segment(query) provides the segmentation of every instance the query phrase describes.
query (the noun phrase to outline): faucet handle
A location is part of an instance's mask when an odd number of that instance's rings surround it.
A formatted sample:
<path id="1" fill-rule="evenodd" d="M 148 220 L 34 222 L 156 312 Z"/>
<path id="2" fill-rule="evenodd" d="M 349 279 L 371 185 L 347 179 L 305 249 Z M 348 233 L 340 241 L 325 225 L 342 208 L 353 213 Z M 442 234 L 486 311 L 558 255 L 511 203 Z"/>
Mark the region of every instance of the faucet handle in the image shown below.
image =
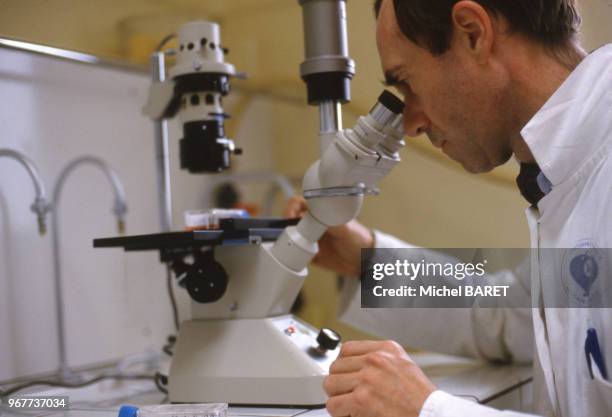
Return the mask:
<path id="1" fill-rule="evenodd" d="M 40 235 L 43 236 L 45 235 L 47 230 L 46 223 L 46 216 L 51 209 L 50 205 L 44 196 L 40 197 L 36 197 L 35 200 L 30 207 L 33 212 L 37 214 L 37 221 Z"/>
<path id="2" fill-rule="evenodd" d="M 118 232 L 121 236 L 125 234 L 126 227 L 125 216 L 128 210 L 127 204 L 125 202 L 122 198 L 116 198 L 113 208 L 113 212 L 117 219 Z"/>
<path id="3" fill-rule="evenodd" d="M 118 229 L 118 233 L 121 235 L 124 235 L 126 230 L 126 227 L 125 220 L 121 219 L 118 219 L 117 224 Z"/>

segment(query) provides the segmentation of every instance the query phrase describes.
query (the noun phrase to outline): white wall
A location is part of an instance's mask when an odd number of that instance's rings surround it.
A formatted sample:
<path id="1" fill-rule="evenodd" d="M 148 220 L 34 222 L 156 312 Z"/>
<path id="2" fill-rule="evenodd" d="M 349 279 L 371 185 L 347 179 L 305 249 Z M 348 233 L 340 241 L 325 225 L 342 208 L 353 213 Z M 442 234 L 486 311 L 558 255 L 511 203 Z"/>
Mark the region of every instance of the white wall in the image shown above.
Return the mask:
<path id="1" fill-rule="evenodd" d="M 0 50 L 0 146 L 22 151 L 36 163 L 46 184 L 49 195 L 61 169 L 73 158 L 86 154 L 99 156 L 115 168 L 125 184 L 129 208 L 127 224 L 129 233 L 145 233 L 157 228 L 152 132 L 151 124 L 139 114 L 148 84 L 146 76 L 58 61 L 21 52 Z M 92 238 L 116 235 L 116 223 L 111 211 L 114 198 L 103 174 L 90 166 L 82 166 L 69 177 L 62 195 L 60 223 L 61 235 L 68 358 L 71 366 L 103 362 L 147 348 L 157 348 L 171 329 L 171 317 L 165 292 L 164 275 L 154 253 L 126 255 L 120 250 L 92 249 Z M 34 215 L 28 210 L 34 195 L 30 179 L 17 163 L 7 158 L 1 158 L 0 164 L 0 316 L 0 380 L 51 371 L 57 367 L 57 346 L 50 235 L 38 236 Z"/>
<path id="2" fill-rule="evenodd" d="M 74 158 L 86 154 L 100 156 L 116 169 L 124 183 L 128 200 L 127 234 L 144 234 L 159 231 L 152 123 L 140 113 L 149 83 L 147 75 L 60 61 L 17 51 L 0 50 L 0 146 L 22 151 L 37 164 L 50 194 L 61 169 Z M 107 362 L 144 349 L 159 349 L 173 327 L 165 283 L 165 273 L 156 252 L 125 253 L 119 249 L 92 249 L 92 238 L 117 235 L 116 224 L 112 212 L 113 196 L 104 176 L 92 166 L 82 166 L 69 177 L 62 194 L 60 222 L 68 355 L 69 366 L 78 366 Z M 51 236 L 38 236 L 34 214 L 28 210 L 35 194 L 29 178 L 18 162 L 0 157 L 0 382 L 17 377 L 54 371 L 58 364 L 57 335 L 52 269 Z M 249 139 L 237 140 L 248 150 L 236 165 L 244 169 L 265 169 L 271 165 L 267 151 L 269 138 L 265 121 L 266 103 L 255 99 L 245 108 L 241 124 L 232 129 Z M 171 156 L 176 228 L 182 228 L 182 211 L 201 207 L 206 177 L 190 175 L 178 169 L 178 141 L 181 129 L 177 122 L 171 122 Z M 178 290 L 182 319 L 188 317 L 188 297 L 184 291 Z M 231 112 L 232 99 L 225 108 Z"/>

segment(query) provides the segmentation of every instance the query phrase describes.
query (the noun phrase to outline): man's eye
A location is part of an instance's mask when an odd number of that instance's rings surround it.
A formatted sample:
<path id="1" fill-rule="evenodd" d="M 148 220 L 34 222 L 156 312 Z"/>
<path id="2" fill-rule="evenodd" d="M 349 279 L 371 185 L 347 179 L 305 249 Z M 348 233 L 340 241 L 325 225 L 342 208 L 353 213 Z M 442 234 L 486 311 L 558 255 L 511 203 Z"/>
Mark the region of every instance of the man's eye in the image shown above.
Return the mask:
<path id="1" fill-rule="evenodd" d="M 394 86 L 397 91 L 401 94 L 405 96 L 412 93 L 412 90 L 410 84 L 408 80 L 401 80 L 403 81 L 398 81 Z"/>
<path id="2" fill-rule="evenodd" d="M 404 96 L 412 94 L 412 89 L 409 80 L 405 79 L 399 79 L 393 76 L 387 76 L 383 83 L 386 87 L 390 87 L 396 90 L 400 94 Z"/>
<path id="3" fill-rule="evenodd" d="M 411 86 L 409 81 L 407 80 L 401 80 L 400 82 L 399 80 L 398 86 L 403 88 L 407 88 L 407 89 L 411 90 Z"/>

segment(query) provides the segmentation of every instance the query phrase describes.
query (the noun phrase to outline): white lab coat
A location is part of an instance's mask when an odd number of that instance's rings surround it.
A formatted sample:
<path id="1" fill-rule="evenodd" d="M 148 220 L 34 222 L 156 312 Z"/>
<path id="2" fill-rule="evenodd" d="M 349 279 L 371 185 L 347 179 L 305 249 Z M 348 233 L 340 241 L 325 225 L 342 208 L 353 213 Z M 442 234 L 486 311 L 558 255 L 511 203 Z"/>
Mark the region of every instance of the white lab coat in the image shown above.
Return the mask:
<path id="1" fill-rule="evenodd" d="M 377 335 L 392 338 L 403 344 L 448 353 L 491 359 L 502 359 L 522 362 L 534 360 L 534 410 L 538 415 L 568 417 L 612 417 L 612 382 L 602 379 L 597 366 L 593 365 L 594 379 L 589 376 L 585 353 L 585 341 L 588 327 L 596 329 L 603 354 L 612 376 L 612 309 L 590 308 L 547 308 L 547 295 L 560 290 L 563 280 L 540 279 L 541 275 L 547 277 L 563 275 L 568 262 L 560 262 L 552 266 L 542 265 L 534 258 L 530 275 L 531 297 L 536 300 L 543 296 L 544 308 L 522 309 L 501 308 L 494 310 L 456 309 L 452 312 L 412 309 L 360 309 L 359 285 L 353 280 L 343 291 L 342 319 Z M 566 248 L 558 251 L 571 257 L 572 249 L 581 247 L 612 248 L 612 44 L 594 52 L 585 59 L 524 128 L 521 133 L 542 171 L 552 185 L 552 190 L 538 203 L 538 209 L 529 208 L 526 213 L 530 230 L 532 248 Z M 525 416 L 511 411 L 499 411 L 458 398 L 437 390 L 426 400 L 420 417 L 478 417 Z M 600 261 L 598 278 L 591 288 L 590 294 L 612 293 L 612 263 L 609 258 Z M 392 237 L 376 232 L 377 247 L 411 247 Z M 515 271 L 516 279 L 525 279 L 520 273 Z M 557 268 L 553 271 L 540 271 L 544 268 Z"/>

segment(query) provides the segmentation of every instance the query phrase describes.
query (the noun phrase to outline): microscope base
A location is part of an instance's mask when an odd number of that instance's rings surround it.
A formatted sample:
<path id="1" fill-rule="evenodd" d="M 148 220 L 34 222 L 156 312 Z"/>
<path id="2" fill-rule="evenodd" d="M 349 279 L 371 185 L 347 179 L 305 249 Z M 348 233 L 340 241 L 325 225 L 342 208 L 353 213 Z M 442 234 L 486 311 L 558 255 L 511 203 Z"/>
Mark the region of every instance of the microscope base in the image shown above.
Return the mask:
<path id="1" fill-rule="evenodd" d="M 316 340 L 318 333 L 315 329 L 291 315 L 259 319 L 237 319 L 195 320 L 182 322 L 169 374 L 169 400 L 176 403 L 225 402 L 236 405 L 280 405 L 287 406 L 320 407 L 325 404 L 327 397 L 322 388 L 323 380 L 328 373 L 329 367 L 339 353 L 339 348 L 323 353 L 318 349 Z"/>

